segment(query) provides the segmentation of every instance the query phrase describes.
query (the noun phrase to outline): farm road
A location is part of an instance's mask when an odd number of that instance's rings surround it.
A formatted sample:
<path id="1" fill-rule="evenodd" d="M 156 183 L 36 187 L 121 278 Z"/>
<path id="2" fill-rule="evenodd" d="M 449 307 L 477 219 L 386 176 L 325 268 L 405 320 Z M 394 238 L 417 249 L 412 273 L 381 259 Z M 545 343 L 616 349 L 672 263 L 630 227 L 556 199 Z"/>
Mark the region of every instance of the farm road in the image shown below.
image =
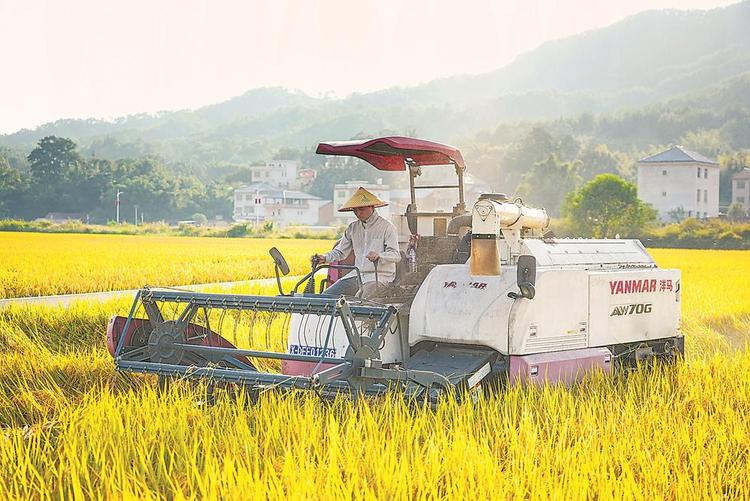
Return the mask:
<path id="1" fill-rule="evenodd" d="M 83 301 L 91 301 L 102 302 L 122 296 L 133 297 L 138 289 L 125 290 L 58 295 L 14 298 L 0 299 L 0 309 L 13 304 L 17 305 L 32 304 L 61 305 L 66 306 L 74 302 Z M 205 288 L 222 288 L 227 289 L 235 286 L 247 284 L 264 286 L 271 285 L 276 283 L 276 278 L 269 278 L 239 281 L 173 286 L 175 288 L 190 290 L 201 290 Z M 298 277 L 284 277 L 289 279 Z"/>

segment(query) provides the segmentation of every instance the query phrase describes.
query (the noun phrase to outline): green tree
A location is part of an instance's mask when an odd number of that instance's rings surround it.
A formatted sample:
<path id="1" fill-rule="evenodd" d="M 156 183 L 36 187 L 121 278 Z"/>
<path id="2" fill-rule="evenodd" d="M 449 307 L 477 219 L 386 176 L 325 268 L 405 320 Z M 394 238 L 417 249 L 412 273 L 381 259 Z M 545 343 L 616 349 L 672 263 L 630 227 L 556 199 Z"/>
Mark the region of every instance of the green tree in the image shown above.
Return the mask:
<path id="1" fill-rule="evenodd" d="M 562 163 L 552 154 L 546 161 L 535 163 L 522 177 L 517 193 L 533 205 L 543 205 L 551 216 L 558 216 L 566 194 L 575 190 L 581 179 L 577 174 L 578 163 Z"/>
<path id="2" fill-rule="evenodd" d="M 343 183 L 352 180 L 358 180 L 368 182 L 374 182 L 378 172 L 376 169 L 363 161 L 356 159 L 351 159 L 344 157 L 330 158 L 326 166 L 318 170 L 315 178 L 308 190 L 310 194 L 317 196 L 323 199 L 332 199 L 333 193 L 334 185 L 338 183 Z"/>
<path id="3" fill-rule="evenodd" d="M 194 213 L 191 218 L 195 223 L 196 225 L 201 226 L 205 226 L 208 224 L 208 220 L 207 216 L 201 213 Z"/>
<path id="4" fill-rule="evenodd" d="M 625 237 L 637 236 L 643 228 L 655 221 L 657 215 L 656 211 L 641 201 L 637 196 L 636 186 L 613 174 L 601 174 L 567 197 L 564 206 L 563 212 L 568 221 L 569 226 L 576 236 L 582 236 L 598 238 L 612 238 L 618 235 Z"/>
<path id="5" fill-rule="evenodd" d="M 586 182 L 599 174 L 606 173 L 621 174 L 620 167 L 627 162 L 622 154 L 612 151 L 604 144 L 588 145 L 581 148 L 577 156 L 578 159 L 581 163 L 579 174 Z"/>
<path id="6" fill-rule="evenodd" d="M 202 208 L 203 212 L 214 218 L 219 215 L 226 220 L 230 219 L 232 215 L 234 206 L 233 195 L 233 187 L 217 182 L 209 182 L 205 187 L 199 204 Z"/>
<path id="7" fill-rule="evenodd" d="M 283 147 L 279 149 L 274 155 L 272 160 L 293 160 L 301 158 L 302 154 L 298 149 L 294 148 L 287 147 Z"/>
<path id="8" fill-rule="evenodd" d="M 0 157 L 0 217 L 6 218 L 21 215 L 24 196 L 25 194 L 25 181 L 21 173 L 9 165 L 8 161 L 4 158 Z"/>
<path id="9" fill-rule="evenodd" d="M 527 135 L 504 155 L 501 165 L 500 185 L 511 191 L 518 186 L 524 173 L 535 164 L 559 153 L 559 143 L 544 127 L 534 127 Z"/>
<path id="10" fill-rule="evenodd" d="M 39 141 L 37 147 L 32 150 L 28 157 L 34 206 L 38 215 L 51 211 L 90 213 L 98 207 L 103 192 L 107 184 L 109 175 L 107 161 L 97 160 L 86 161 L 78 154 L 76 144 L 69 139 L 52 136 L 47 136 Z"/>
<path id="11" fill-rule="evenodd" d="M 0 162 L 4 161 L 11 167 L 21 172 L 25 172 L 28 171 L 28 166 L 26 157 L 20 151 L 4 146 L 0 146 Z"/>
<path id="12" fill-rule="evenodd" d="M 34 178 L 37 182 L 58 184 L 67 177 L 72 169 L 83 161 L 76 150 L 76 144 L 70 139 L 53 136 L 48 136 L 39 140 L 38 144 L 31 152 L 28 157 L 30 165 L 30 170 Z"/>
<path id="13" fill-rule="evenodd" d="M 140 213 L 145 214 L 145 220 L 169 219 L 174 216 L 174 206 L 183 204 L 176 204 L 174 198 L 178 196 L 174 177 L 157 158 L 149 157 L 145 158 L 120 160 L 111 165 L 111 172 L 108 178 L 108 187 L 103 191 L 100 203 L 101 210 L 97 215 L 99 219 L 114 220 L 116 191 L 120 190 L 124 193 L 121 197 L 121 214 L 130 219 L 129 215 L 135 213 L 134 206 L 138 205 Z M 184 218 L 197 211 L 188 208 L 180 215 Z"/>

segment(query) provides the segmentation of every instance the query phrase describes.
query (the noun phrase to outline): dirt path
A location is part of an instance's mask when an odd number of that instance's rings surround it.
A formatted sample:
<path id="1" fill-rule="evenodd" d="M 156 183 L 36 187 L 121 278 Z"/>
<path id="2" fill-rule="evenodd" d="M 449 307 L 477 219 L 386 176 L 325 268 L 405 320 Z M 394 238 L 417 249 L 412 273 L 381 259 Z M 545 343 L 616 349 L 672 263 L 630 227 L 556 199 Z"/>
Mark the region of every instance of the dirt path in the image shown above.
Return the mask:
<path id="1" fill-rule="evenodd" d="M 125 290 L 58 295 L 28 297 L 0 299 L 0 308 L 14 304 L 18 305 L 27 304 L 66 305 L 74 302 L 83 301 L 91 301 L 102 302 L 123 296 L 134 297 L 137 289 Z M 175 286 L 177 288 L 189 290 L 201 290 L 205 288 L 219 288 L 228 289 L 240 285 L 249 284 L 262 286 L 276 284 L 276 278 L 269 278 L 239 281 Z"/>

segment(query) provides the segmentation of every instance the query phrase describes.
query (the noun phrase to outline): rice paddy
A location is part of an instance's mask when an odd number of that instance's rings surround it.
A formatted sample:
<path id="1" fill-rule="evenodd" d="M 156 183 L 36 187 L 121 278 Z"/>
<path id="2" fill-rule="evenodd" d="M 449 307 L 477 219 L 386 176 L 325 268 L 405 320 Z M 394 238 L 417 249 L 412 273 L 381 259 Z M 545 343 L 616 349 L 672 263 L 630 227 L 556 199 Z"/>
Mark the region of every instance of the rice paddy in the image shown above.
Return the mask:
<path id="1" fill-rule="evenodd" d="M 270 246 L 277 246 L 287 257 L 293 275 L 309 272 L 310 255 L 332 248 L 332 241 L 315 240 L 220 238 L 88 234 L 53 234 L 10 232 L 0 232 L 0 299 L 5 298 L 132 289 L 148 285 L 170 286 L 244 280 L 273 276 L 273 263 L 268 254 Z"/>
<path id="2" fill-rule="evenodd" d="M 573 388 L 513 389 L 469 403 L 442 402 L 435 410 L 406 404 L 396 397 L 325 403 L 312 394 L 264 393 L 254 407 L 220 393 L 216 405 L 205 405 L 202 389 L 184 384 L 173 385 L 166 393 L 158 393 L 152 378 L 117 374 L 104 345 L 104 331 L 110 314 L 127 314 L 130 300 L 77 304 L 66 308 L 41 306 L 9 307 L 0 312 L 0 498 L 45 499 L 73 498 L 204 499 L 492 499 L 503 498 L 554 499 L 572 498 L 637 499 L 750 498 L 750 305 L 750 251 L 653 250 L 653 254 L 661 266 L 682 268 L 683 330 L 686 334 L 686 359 L 672 368 L 640 369 L 625 379 L 591 378 Z M 298 270 L 321 244 L 297 249 Z M 278 350 L 285 340 L 279 328 L 273 338 L 260 342 Z M 239 292 L 273 294 L 276 288 L 246 288 Z M 29 262 L 25 276 L 42 273 L 44 268 Z M 253 241 L 265 252 L 269 241 Z M 63 289 L 82 287 L 71 280 Z"/>

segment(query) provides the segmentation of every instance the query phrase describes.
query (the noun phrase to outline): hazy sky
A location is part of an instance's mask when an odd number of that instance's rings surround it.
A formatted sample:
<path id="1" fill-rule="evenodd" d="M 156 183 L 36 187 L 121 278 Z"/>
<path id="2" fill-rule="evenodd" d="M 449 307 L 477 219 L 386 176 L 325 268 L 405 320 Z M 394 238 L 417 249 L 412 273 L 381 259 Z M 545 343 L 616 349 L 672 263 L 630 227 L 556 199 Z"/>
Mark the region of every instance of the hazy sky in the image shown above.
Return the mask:
<path id="1" fill-rule="evenodd" d="M 735 0 L 455 0 L 451 1 L 263 0 L 236 1 L 160 0 L 0 0 L 0 134 L 62 118 L 107 118 L 139 112 L 197 107 L 221 101 L 256 87 L 278 85 L 316 95 L 330 91 L 340 96 L 398 85 L 412 85 L 445 76 L 488 71 L 503 66 L 520 53 L 535 48 L 543 42 L 611 24 L 633 13 L 654 8 L 709 8 L 731 4 Z"/>

